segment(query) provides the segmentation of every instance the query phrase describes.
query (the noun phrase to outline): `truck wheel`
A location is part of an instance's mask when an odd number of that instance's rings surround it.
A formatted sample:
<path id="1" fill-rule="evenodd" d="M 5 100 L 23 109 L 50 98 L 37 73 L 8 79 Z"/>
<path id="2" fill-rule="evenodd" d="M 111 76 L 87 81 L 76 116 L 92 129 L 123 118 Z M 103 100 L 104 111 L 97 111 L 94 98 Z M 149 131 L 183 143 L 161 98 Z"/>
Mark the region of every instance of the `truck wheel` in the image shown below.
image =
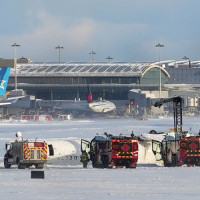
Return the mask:
<path id="1" fill-rule="evenodd" d="M 11 164 L 8 163 L 8 157 L 6 153 L 4 156 L 4 167 L 8 169 L 11 168 Z"/>
<path id="2" fill-rule="evenodd" d="M 102 155 L 101 159 L 103 168 L 108 168 L 109 164 L 109 159 L 107 155 Z"/>
<path id="3" fill-rule="evenodd" d="M 172 165 L 173 167 L 177 166 L 177 160 L 178 162 L 177 155 L 176 154 L 172 154 Z"/>
<path id="4" fill-rule="evenodd" d="M 18 169 L 25 169 L 27 167 L 23 164 L 19 163 L 18 165 Z"/>
<path id="5" fill-rule="evenodd" d="M 18 167 L 18 169 L 25 169 L 26 167 L 27 166 L 21 163 L 20 162 L 20 158 L 17 158 L 16 162 Z"/>
<path id="6" fill-rule="evenodd" d="M 92 160 L 92 166 L 93 168 L 97 168 L 96 160 Z"/>

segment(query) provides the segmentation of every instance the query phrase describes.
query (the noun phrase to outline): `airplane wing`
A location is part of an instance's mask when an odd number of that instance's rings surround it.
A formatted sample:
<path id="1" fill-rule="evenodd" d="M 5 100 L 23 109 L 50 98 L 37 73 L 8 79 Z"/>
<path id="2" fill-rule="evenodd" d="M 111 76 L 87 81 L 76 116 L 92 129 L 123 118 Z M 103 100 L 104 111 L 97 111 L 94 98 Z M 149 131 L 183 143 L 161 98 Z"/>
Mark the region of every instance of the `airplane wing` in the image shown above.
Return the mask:
<path id="1" fill-rule="evenodd" d="M 16 97 L 10 97 L 5 100 L 1 101 L 0 102 L 0 106 L 9 105 L 14 103 L 18 101 L 16 100 L 18 100 L 25 97 L 26 96 L 18 96 Z"/>
<path id="2" fill-rule="evenodd" d="M 9 101 L 14 101 L 15 99 L 15 102 L 20 99 L 24 98 L 26 96 L 18 96 L 14 97 L 10 97 L 6 100 Z"/>
<path id="3" fill-rule="evenodd" d="M 10 102 L 0 102 L 0 106 L 9 105 L 12 103 Z"/>

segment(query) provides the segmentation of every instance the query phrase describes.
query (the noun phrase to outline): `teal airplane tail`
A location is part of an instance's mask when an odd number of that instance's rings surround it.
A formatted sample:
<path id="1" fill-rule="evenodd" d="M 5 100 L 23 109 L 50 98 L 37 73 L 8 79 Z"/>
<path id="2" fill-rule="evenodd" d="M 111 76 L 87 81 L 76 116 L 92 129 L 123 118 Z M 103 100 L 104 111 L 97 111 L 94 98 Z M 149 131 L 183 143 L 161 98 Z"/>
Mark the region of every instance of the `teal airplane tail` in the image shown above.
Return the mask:
<path id="1" fill-rule="evenodd" d="M 0 70 L 0 96 L 1 96 L 5 95 L 7 87 L 9 76 L 10 71 L 11 67 L 2 67 Z"/>

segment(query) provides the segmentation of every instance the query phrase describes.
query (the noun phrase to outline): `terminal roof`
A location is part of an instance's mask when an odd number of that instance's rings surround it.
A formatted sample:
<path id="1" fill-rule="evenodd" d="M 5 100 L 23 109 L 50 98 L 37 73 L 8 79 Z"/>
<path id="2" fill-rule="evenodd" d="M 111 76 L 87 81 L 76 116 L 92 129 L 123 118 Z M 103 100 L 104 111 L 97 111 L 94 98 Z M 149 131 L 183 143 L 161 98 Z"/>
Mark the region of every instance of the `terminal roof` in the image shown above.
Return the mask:
<path id="1" fill-rule="evenodd" d="M 34 77 L 41 76 L 54 76 L 52 77 L 58 76 L 71 77 L 76 76 L 76 77 L 101 76 L 128 76 L 135 77 L 142 76 L 143 72 L 147 70 L 151 63 L 141 62 L 137 62 L 139 63 L 64 63 L 60 64 L 56 63 L 43 63 L 35 64 L 31 63 L 25 64 L 18 64 L 17 67 L 17 75 L 20 76 L 29 76 L 27 77 L 34 76 Z M 12 69 L 11 72 L 11 76 L 14 76 L 14 69 Z"/>

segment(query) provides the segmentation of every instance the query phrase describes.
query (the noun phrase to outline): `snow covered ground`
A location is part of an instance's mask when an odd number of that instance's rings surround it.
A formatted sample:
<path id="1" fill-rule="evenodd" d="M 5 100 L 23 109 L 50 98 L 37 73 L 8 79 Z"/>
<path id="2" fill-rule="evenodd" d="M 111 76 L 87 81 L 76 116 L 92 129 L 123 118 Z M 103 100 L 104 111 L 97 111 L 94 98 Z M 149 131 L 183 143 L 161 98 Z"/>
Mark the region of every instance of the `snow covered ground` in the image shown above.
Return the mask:
<path id="1" fill-rule="evenodd" d="M 173 118 L 163 119 L 150 119 L 146 121 L 137 121 L 130 118 L 123 118 L 121 119 L 108 119 L 74 120 L 62 122 L 26 122 L 14 121 L 10 122 L 2 121 L 0 123 L 1 128 L 0 135 L 0 200 L 19 199 L 60 199 L 77 199 L 97 200 L 108 199 L 146 199 L 150 200 L 161 199 L 171 199 L 176 200 L 180 199 L 184 200 L 190 198 L 195 199 L 199 199 L 200 193 L 200 167 L 179 167 L 169 168 L 150 164 L 140 165 L 135 169 L 93 169 L 90 164 L 88 169 L 82 169 L 82 165 L 47 165 L 44 170 L 45 175 L 45 179 L 31 179 L 31 170 L 35 170 L 34 168 L 21 170 L 14 166 L 10 169 L 4 169 L 3 165 L 4 145 L 7 141 L 14 140 L 16 131 L 21 131 L 24 138 L 33 139 L 37 138 L 40 139 L 51 140 L 55 139 L 72 141 L 72 142 L 81 138 L 90 140 L 94 137 L 96 133 L 102 133 L 106 132 L 115 135 L 122 133 L 130 135 L 133 130 L 136 136 L 149 132 L 150 130 L 163 131 L 168 131 L 173 125 Z M 183 118 L 184 129 L 194 133 L 198 133 L 200 129 L 199 118 Z"/>

